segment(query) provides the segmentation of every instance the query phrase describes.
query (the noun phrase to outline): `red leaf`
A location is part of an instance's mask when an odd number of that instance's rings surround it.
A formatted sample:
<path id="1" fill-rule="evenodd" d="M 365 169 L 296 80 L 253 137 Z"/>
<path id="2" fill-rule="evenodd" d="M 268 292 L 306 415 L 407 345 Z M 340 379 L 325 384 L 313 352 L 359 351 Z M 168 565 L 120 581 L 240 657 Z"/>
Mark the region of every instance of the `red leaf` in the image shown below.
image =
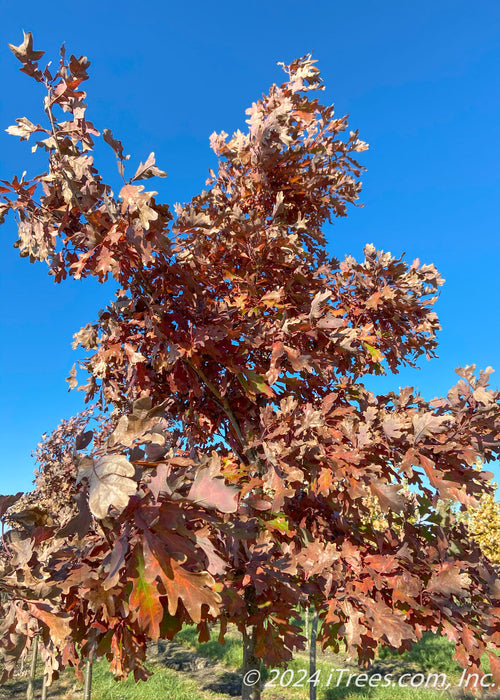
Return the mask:
<path id="1" fill-rule="evenodd" d="M 133 579 L 133 587 L 129 599 L 129 603 L 131 610 L 135 612 L 137 621 L 145 633 L 149 634 L 153 640 L 158 640 L 160 632 L 160 626 L 163 616 L 163 607 L 159 599 L 159 595 L 155 581 L 155 576 L 148 564 L 147 571 L 145 564 L 145 558 L 139 549 L 136 558 L 136 566 L 135 570 L 136 574 Z"/>
<path id="2" fill-rule="evenodd" d="M 206 572 L 189 572 L 181 564 L 186 560 L 183 556 L 181 561 L 170 558 L 159 545 L 157 541 L 150 537 L 151 546 L 145 539 L 143 543 L 144 558 L 146 563 L 148 580 L 152 581 L 157 577 L 163 582 L 168 599 L 168 611 L 170 615 L 176 615 L 180 599 L 193 621 L 198 624 L 202 618 L 202 608 L 205 604 L 212 615 L 217 616 L 221 599 L 219 595 L 212 589 L 215 582 L 211 575 Z"/>
<path id="3" fill-rule="evenodd" d="M 231 487 L 226 485 L 223 478 L 215 477 L 211 477 L 209 468 L 203 468 L 198 471 L 195 478 L 188 495 L 188 499 L 206 507 L 216 509 L 223 513 L 234 513 L 237 509 L 237 501 L 238 491 L 235 487 Z"/>

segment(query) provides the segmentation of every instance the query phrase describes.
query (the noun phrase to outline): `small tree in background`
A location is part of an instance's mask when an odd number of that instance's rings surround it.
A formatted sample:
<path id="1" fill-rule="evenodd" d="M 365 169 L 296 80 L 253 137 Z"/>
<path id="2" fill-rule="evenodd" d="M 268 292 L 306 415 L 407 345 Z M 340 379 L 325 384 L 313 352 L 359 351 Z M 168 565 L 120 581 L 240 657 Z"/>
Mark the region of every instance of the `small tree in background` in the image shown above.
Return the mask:
<path id="1" fill-rule="evenodd" d="M 106 128 L 101 135 L 114 151 L 124 184 L 117 196 L 99 175 L 91 153 L 98 130 L 87 118 L 81 83 L 87 79 L 88 59 L 62 56 L 56 72 L 38 67 L 43 52 L 34 50 L 30 33 L 20 46 L 11 47 L 26 73 L 46 87 L 45 127 L 23 117 L 7 131 L 26 140 L 35 134 L 48 156 L 48 171 L 32 179 L 3 182 L 1 212 L 17 216 L 20 255 L 46 262 L 54 279 L 113 276 L 120 287 L 115 300 L 74 338 L 89 353 L 79 364 L 87 371 L 86 397 L 111 413 L 106 431 L 95 430 L 73 454 L 78 511 L 67 522 L 33 526 L 23 541 L 23 554 L 11 553 L 2 585 L 15 593 L 1 628 L 2 646 L 14 657 L 29 633 L 24 621 L 33 615 L 51 640 L 53 669 L 80 664 L 80 656 L 107 656 L 117 677 L 143 677 L 146 640 L 173 637 L 183 624 L 197 624 L 200 642 L 209 638 L 208 623 L 219 619 L 221 642 L 228 622 L 236 624 L 246 640 L 244 670 L 287 662 L 305 640 L 299 633 L 297 606 L 307 603 L 320 611 L 319 641 L 337 650 L 341 641 L 362 665 L 371 662 L 379 645 L 403 651 L 430 629 L 454 641 L 458 663 L 480 674 L 479 658 L 488 649 L 493 672 L 500 675 L 494 648 L 500 647 L 500 585 L 494 568 L 452 512 L 441 516 L 436 507 L 440 498 L 466 508 L 491 491 L 488 473 L 474 469 L 476 458 L 489 462 L 499 453 L 500 394 L 488 388 L 489 369 L 476 375 L 473 367 L 458 369 L 460 380 L 447 396 L 428 402 L 410 387 L 383 395 L 372 394 L 361 380 L 435 356 L 438 319 L 432 308 L 442 281 L 433 265 L 409 264 L 368 244 L 360 262 L 349 256 L 340 262 L 327 253 L 323 227 L 358 201 L 361 169 L 355 157 L 367 147 L 354 131 L 345 137 L 347 122 L 314 95 L 323 88 L 315 63 L 307 56 L 284 67 L 288 78 L 248 109 L 248 133 L 212 134 L 210 142 L 220 162 L 203 192 L 173 213 L 139 182 L 163 174 L 151 154 L 127 181 L 123 146 Z M 374 527 L 367 495 L 377 501 L 387 527 Z M 243 685 L 243 697 L 258 697 L 258 686 Z M 68 378 L 71 388 L 77 385 L 75 367 Z M 42 553 L 35 547 L 41 536 L 47 544 Z"/>
<path id="2" fill-rule="evenodd" d="M 475 507 L 470 506 L 467 511 L 466 520 L 470 534 L 478 543 L 484 554 L 495 564 L 500 565 L 500 503 L 496 500 L 494 494 L 485 494 L 480 498 L 479 505 Z"/>

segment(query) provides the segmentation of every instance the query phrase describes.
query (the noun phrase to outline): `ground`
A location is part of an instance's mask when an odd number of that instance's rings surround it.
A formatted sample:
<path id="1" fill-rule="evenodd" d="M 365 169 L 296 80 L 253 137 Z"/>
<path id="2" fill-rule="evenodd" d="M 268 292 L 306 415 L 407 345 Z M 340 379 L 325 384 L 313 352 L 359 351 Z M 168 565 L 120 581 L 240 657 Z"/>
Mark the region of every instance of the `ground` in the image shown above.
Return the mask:
<path id="1" fill-rule="evenodd" d="M 223 647 L 216 640 L 198 645 L 194 629 L 184 629 L 173 642 L 159 642 L 158 654 L 154 646 L 150 648 L 148 668 L 154 673 L 148 681 L 137 684 L 131 679 L 124 682 L 116 682 L 106 669 L 106 662 L 100 661 L 94 665 L 92 696 L 93 700 L 200 700 L 237 698 L 241 691 L 241 643 L 236 630 L 231 630 Z M 383 676 L 389 673 L 397 680 L 404 673 L 416 674 L 445 673 L 450 684 L 448 689 L 398 687 L 356 688 L 353 680 L 347 687 L 345 683 L 336 686 L 338 675 L 330 675 L 332 669 L 346 669 L 343 680 L 350 674 L 361 673 L 360 669 L 346 660 L 345 654 L 334 654 L 330 651 L 322 652 L 318 647 L 318 664 L 320 679 L 317 689 L 318 700 L 363 700 L 367 699 L 382 700 L 424 700 L 472 698 L 471 693 L 456 686 L 462 671 L 452 659 L 453 647 L 445 640 L 429 635 L 411 651 L 401 656 L 381 652 L 368 674 L 372 679 L 377 672 Z M 298 700 L 309 697 L 308 684 L 299 682 L 308 668 L 307 652 L 298 653 L 289 666 L 290 671 L 283 676 L 284 668 L 272 673 L 268 670 L 264 678 L 264 684 L 276 679 L 272 686 L 264 686 L 262 696 L 264 700 Z M 82 687 L 75 679 L 72 670 L 67 670 L 49 689 L 48 698 L 70 699 L 82 697 Z M 0 700 L 25 698 L 29 663 L 24 663 L 24 669 L 19 668 L 14 679 L 0 687 Z M 40 696 L 41 689 L 42 667 L 40 663 L 35 686 L 35 698 Z M 483 692 L 481 697 L 499 700 L 500 694 L 494 691 L 489 694 Z M 329 677 L 334 678 L 327 688 Z"/>

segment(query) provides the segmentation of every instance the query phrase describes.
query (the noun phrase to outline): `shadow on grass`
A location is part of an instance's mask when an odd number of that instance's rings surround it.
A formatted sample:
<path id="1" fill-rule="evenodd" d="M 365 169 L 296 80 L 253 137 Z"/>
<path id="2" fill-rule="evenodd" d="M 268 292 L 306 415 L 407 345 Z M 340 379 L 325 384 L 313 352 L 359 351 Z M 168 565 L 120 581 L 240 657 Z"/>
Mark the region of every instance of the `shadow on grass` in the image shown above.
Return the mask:
<path id="1" fill-rule="evenodd" d="M 430 633 L 424 633 L 421 641 L 415 645 L 410 651 L 406 651 L 404 655 L 400 655 L 396 652 L 392 652 L 386 649 L 381 649 L 379 655 L 381 659 L 403 659 L 407 663 L 411 663 L 420 670 L 425 671 L 430 670 L 444 672 L 451 675 L 455 674 L 460 675 L 462 670 L 458 664 L 452 659 L 456 648 L 444 637 L 440 637 Z"/>
<path id="2" fill-rule="evenodd" d="M 213 681 L 203 685 L 203 690 L 207 690 L 217 694 L 222 693 L 234 697 L 241 697 L 241 687 L 242 683 L 241 674 L 231 672 L 227 671 L 213 680 Z"/>

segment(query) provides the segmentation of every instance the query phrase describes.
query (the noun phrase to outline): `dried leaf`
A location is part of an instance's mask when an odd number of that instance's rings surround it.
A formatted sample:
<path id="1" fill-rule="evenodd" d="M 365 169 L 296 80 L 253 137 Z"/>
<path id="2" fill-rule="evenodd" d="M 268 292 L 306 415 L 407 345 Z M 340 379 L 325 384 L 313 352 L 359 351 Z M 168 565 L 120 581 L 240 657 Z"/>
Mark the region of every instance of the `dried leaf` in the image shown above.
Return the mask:
<path id="1" fill-rule="evenodd" d="M 155 157 L 153 151 L 148 157 L 145 163 L 141 162 L 138 168 L 131 181 L 131 182 L 135 181 L 148 179 L 154 177 L 167 177 L 167 173 L 159 169 L 155 164 Z"/>
<path id="2" fill-rule="evenodd" d="M 137 491 L 137 482 L 131 478 L 135 473 L 135 469 L 123 454 L 110 454 L 95 460 L 88 458 L 79 462 L 78 480 L 84 477 L 88 479 L 89 485 L 89 507 L 93 515 L 100 520 L 107 516 L 110 507 L 121 513 L 128 504 L 131 495 Z"/>

